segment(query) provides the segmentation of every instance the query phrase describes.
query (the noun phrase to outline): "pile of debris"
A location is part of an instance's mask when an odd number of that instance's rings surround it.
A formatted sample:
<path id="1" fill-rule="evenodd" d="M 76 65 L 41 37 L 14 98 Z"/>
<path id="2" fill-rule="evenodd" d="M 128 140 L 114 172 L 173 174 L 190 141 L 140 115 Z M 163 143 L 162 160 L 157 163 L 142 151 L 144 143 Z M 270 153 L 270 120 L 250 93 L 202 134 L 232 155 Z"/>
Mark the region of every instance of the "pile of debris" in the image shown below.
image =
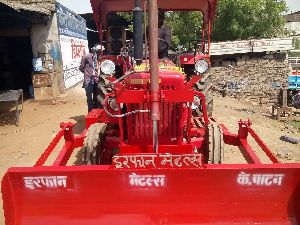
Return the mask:
<path id="1" fill-rule="evenodd" d="M 275 54 L 273 55 L 266 55 L 261 58 L 256 57 L 252 58 L 245 56 L 239 58 L 235 61 L 222 61 L 222 66 L 214 66 L 210 69 L 215 89 L 224 95 L 227 95 L 239 99 L 241 99 L 253 105 L 264 105 L 271 106 L 278 102 L 278 96 L 280 89 L 287 86 L 287 78 L 291 71 L 285 54 Z"/>

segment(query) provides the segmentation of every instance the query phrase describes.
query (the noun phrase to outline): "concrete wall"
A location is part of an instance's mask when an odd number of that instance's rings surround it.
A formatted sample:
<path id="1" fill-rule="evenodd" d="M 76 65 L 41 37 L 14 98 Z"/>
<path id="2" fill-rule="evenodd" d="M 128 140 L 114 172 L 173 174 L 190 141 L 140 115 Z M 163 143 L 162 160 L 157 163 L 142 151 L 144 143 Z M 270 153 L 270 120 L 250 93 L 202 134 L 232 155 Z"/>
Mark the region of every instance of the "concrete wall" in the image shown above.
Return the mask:
<path id="1" fill-rule="evenodd" d="M 45 24 L 32 24 L 31 34 L 32 50 L 34 57 L 38 57 L 38 53 L 50 53 L 54 61 L 54 71 L 60 93 L 64 93 L 64 88 L 63 73 L 61 53 L 59 38 L 57 24 L 57 17 L 55 13 L 53 13 L 50 18 L 49 22 Z"/>
<path id="2" fill-rule="evenodd" d="M 234 58 L 232 55 L 230 60 L 222 60 L 220 66 L 220 59 L 218 63 L 213 61 L 214 66 L 209 70 L 212 75 L 214 88 L 215 91 L 220 90 L 227 84 L 227 92 L 229 96 L 240 99 L 251 104 L 256 105 L 262 104 L 270 106 L 277 102 L 278 95 L 280 87 L 287 87 L 288 83 L 288 76 L 291 72 L 291 69 L 288 64 L 286 54 L 272 54 L 274 55 L 269 55 L 250 57 L 246 55 Z"/>
<path id="3" fill-rule="evenodd" d="M 294 32 L 295 32 L 295 35 L 300 35 L 300 22 L 287 22 L 285 26 L 287 30 Z"/>

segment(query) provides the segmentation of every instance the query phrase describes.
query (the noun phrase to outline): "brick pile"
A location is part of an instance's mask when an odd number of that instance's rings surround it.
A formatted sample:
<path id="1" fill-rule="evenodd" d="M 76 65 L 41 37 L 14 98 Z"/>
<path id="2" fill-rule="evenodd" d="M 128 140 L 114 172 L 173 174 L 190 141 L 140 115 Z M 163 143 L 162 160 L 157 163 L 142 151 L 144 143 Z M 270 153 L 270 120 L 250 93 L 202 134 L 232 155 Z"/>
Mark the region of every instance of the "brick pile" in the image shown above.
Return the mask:
<path id="1" fill-rule="evenodd" d="M 226 93 L 230 96 L 244 101 L 254 105 L 272 105 L 277 102 L 279 92 L 280 88 L 284 88 L 287 87 L 288 76 L 291 72 L 291 68 L 290 68 L 285 54 L 276 54 L 272 55 L 267 55 L 261 58 L 250 58 L 246 56 L 241 57 L 234 61 L 223 61 L 221 66 L 212 67 L 210 70 L 212 77 L 215 91 L 221 91 L 226 87 Z"/>

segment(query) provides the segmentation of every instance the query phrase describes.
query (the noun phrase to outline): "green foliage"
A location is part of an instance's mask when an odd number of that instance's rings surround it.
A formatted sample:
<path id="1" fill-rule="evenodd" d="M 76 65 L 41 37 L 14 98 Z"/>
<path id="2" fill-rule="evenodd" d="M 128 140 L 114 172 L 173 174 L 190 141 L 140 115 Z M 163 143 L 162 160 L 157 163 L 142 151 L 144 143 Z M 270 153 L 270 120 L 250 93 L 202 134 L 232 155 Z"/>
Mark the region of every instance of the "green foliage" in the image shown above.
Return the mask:
<path id="1" fill-rule="evenodd" d="M 131 12 L 121 12 L 117 13 L 117 14 L 125 19 L 130 22 L 129 29 L 132 33 L 133 31 L 133 13 Z"/>
<path id="2" fill-rule="evenodd" d="M 287 8 L 285 0 L 218 0 L 217 15 L 213 24 L 212 41 L 223 41 L 244 39 L 257 38 L 270 38 L 283 34 L 285 21 L 282 15 L 287 12 Z M 172 29 L 172 48 L 177 50 L 180 45 L 188 49 L 190 42 L 201 39 L 202 14 L 199 12 L 192 11 L 194 12 L 170 12 L 166 13 L 166 24 Z M 128 20 L 132 20 L 132 14 L 119 13 Z"/>
<path id="3" fill-rule="evenodd" d="M 294 44 L 295 49 L 300 50 L 300 38 L 295 38 L 294 42 L 293 46 Z"/>
<path id="4" fill-rule="evenodd" d="M 213 24 L 212 41 L 223 41 L 244 39 L 257 38 L 267 38 L 276 37 L 284 32 L 285 19 L 281 16 L 287 12 L 287 8 L 285 0 L 219 0 L 216 15 L 217 15 Z M 186 48 L 188 47 L 188 43 L 197 39 L 201 39 L 201 33 L 202 15 L 199 16 L 199 12 L 167 12 L 166 22 L 172 31 L 172 46 L 176 49 L 180 45 Z"/>
<path id="5" fill-rule="evenodd" d="M 172 32 L 172 46 L 175 50 L 180 45 L 186 48 L 190 47 L 189 46 L 189 43 L 201 38 L 202 15 L 202 13 L 200 12 L 196 12 L 192 11 L 194 12 L 168 12 L 166 15 L 166 24 L 171 28 Z"/>
<path id="6" fill-rule="evenodd" d="M 285 0 L 219 0 L 216 19 L 214 23 L 212 37 L 213 41 L 220 41 L 255 38 L 268 38 L 280 35 L 283 31 L 285 22 L 282 15 L 287 12 L 287 8 Z"/>

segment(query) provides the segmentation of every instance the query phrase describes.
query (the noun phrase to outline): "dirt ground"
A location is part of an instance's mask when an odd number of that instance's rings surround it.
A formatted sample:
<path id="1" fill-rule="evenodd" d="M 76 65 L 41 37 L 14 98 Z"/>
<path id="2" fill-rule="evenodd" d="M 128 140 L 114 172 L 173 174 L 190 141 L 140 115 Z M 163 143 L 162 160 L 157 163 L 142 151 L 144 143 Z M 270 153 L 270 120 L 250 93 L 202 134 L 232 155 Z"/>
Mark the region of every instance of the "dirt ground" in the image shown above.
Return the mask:
<path id="1" fill-rule="evenodd" d="M 70 90 L 65 94 L 60 96 L 56 102 L 49 101 L 45 102 L 36 102 L 30 99 L 24 103 L 24 109 L 21 114 L 19 127 L 10 124 L 13 117 L 11 116 L 0 117 L 0 175 L 1 179 L 8 167 L 28 166 L 32 166 L 59 130 L 59 123 L 63 122 L 75 122 L 74 132 L 78 134 L 85 128 L 85 116 L 87 112 L 86 100 L 84 91 L 79 84 L 78 86 Z M 300 139 L 300 132 L 294 128 L 287 124 L 271 119 L 267 109 L 256 106 L 251 106 L 240 101 L 228 97 L 224 98 L 215 96 L 214 101 L 214 115 L 220 122 L 225 124 L 231 131 L 236 132 L 238 127 L 237 122 L 241 119 L 250 119 L 253 123 L 253 127 L 259 135 L 279 158 L 283 162 L 300 162 L 300 144 L 291 144 L 280 140 L 281 136 L 286 135 L 293 138 Z M 238 149 L 225 146 L 225 163 L 242 163 L 244 160 Z M 4 220 L 2 208 L 2 202 L 0 199 L 0 225 L 4 224 Z M 256 152 L 267 162 L 266 157 L 260 151 Z M 7 109 L 0 106 L 0 114 Z"/>

